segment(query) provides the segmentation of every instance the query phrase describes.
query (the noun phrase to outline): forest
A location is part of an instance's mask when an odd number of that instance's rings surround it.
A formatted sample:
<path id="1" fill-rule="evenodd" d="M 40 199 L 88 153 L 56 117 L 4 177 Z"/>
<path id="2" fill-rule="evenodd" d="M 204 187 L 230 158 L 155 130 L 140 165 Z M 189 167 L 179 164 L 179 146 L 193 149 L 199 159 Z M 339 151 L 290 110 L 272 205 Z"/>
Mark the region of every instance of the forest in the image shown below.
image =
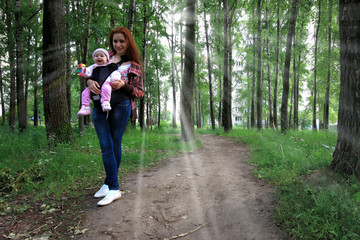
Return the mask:
<path id="1" fill-rule="evenodd" d="M 239 131 L 247 137 L 248 143 L 256 136 L 269 142 L 260 142 L 256 153 L 261 154 L 262 147 L 281 136 L 287 141 L 279 143 L 283 160 L 287 153 L 282 146 L 290 146 L 293 141 L 298 141 L 288 153 L 304 144 L 303 152 L 312 151 L 323 143 L 314 143 L 319 138 L 324 142 L 329 141 L 326 152 L 320 151 L 327 160 L 319 165 L 360 179 L 359 155 L 360 151 L 360 76 L 359 67 L 360 32 L 359 5 L 357 1 L 309 0 L 188 0 L 184 1 L 162 0 L 158 1 L 148 0 L 87 0 L 5 0 L 0 2 L 0 73 L 1 155 L 10 157 L 2 159 L 0 177 L 6 184 L 0 191 L 15 193 L 24 179 L 29 177 L 27 185 L 45 178 L 43 164 L 49 157 L 39 156 L 39 163 L 31 164 L 37 156 L 32 157 L 39 148 L 55 147 L 60 154 L 67 155 L 72 143 L 82 144 L 87 154 L 95 152 L 93 146 L 98 144 L 83 138 L 94 133 L 90 117 L 78 117 L 81 93 L 85 88 L 85 79 L 77 75 L 76 68 L 80 63 L 92 65 L 92 50 L 101 47 L 109 50 L 108 35 L 113 27 L 124 26 L 131 30 L 140 53 L 143 65 L 145 96 L 138 101 L 138 120 L 127 123 L 140 139 L 143 131 L 160 146 L 162 141 L 151 135 L 158 131 L 181 131 L 181 139 L 190 143 L 194 138 L 195 132 L 221 133 L 227 136 L 237 136 Z M 285 181 L 285 187 L 280 190 L 285 196 L 293 185 L 286 185 L 298 174 L 314 170 L 307 161 L 299 160 L 304 168 L 293 174 L 283 174 L 281 170 L 257 170 L 256 175 L 278 177 Z M 345 185 L 349 183 L 350 197 L 355 205 L 359 203 L 358 185 L 344 176 Z M 31 161 L 23 166 L 6 166 L 17 157 L 17 153 Z M 324 238 L 335 239 L 343 234 L 324 229 Z M 316 193 L 317 189 L 305 188 L 303 193 Z M 52 155 L 52 150 L 41 150 L 39 154 Z M 306 134 L 311 134 L 306 143 L 301 142 Z M 357 227 L 349 236 L 359 236 Z M 48 193 L 52 193 L 56 186 L 50 186 Z M 7 209 L 2 200 L 0 205 L 1 209 Z M 293 193 L 295 200 L 301 192 Z M 359 220 L 357 215 L 349 222 Z M 332 142 L 335 134 L 337 143 Z M 291 218 L 291 213 L 285 218 Z"/>

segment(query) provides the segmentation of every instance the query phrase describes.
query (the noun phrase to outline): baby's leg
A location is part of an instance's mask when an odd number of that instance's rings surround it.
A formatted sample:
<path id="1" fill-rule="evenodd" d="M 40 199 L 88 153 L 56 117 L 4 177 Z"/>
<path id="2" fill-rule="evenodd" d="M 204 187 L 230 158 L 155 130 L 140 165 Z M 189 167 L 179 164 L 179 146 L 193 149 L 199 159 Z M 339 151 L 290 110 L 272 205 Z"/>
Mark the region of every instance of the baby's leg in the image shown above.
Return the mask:
<path id="1" fill-rule="evenodd" d="M 82 106 L 77 115 L 81 116 L 85 115 L 89 115 L 91 113 L 90 102 L 90 89 L 88 86 L 82 93 L 81 99 L 82 105 Z"/>
<path id="2" fill-rule="evenodd" d="M 101 100 L 102 110 L 105 111 L 110 111 L 111 109 L 110 103 L 112 88 L 110 84 L 110 79 L 107 79 L 103 84 L 101 88 Z"/>
<path id="3" fill-rule="evenodd" d="M 82 105 L 89 106 L 90 106 L 90 89 L 88 86 L 82 93 L 81 99 Z"/>

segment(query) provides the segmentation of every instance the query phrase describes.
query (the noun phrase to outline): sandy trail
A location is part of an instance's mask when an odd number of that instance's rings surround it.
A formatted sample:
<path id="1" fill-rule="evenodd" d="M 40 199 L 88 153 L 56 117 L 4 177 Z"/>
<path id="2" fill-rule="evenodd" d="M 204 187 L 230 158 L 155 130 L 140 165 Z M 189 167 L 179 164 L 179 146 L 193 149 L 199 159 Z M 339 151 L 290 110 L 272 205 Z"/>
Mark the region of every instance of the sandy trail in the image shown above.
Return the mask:
<path id="1" fill-rule="evenodd" d="M 203 134 L 200 138 L 203 144 L 200 149 L 173 157 L 168 158 L 155 167 L 129 175 L 123 182 L 120 187 L 124 193 L 121 199 L 105 207 L 96 207 L 97 199 L 91 200 L 88 209 L 89 214 L 81 227 L 89 229 L 76 239 L 97 240 L 116 239 L 121 240 L 164 239 L 223 240 L 227 239 L 235 240 L 252 239 L 256 240 L 289 239 L 275 224 L 272 218 L 274 189 L 263 181 L 258 180 L 253 177 L 253 168 L 248 162 L 248 151 L 245 144 L 233 141 L 228 138 Z"/>

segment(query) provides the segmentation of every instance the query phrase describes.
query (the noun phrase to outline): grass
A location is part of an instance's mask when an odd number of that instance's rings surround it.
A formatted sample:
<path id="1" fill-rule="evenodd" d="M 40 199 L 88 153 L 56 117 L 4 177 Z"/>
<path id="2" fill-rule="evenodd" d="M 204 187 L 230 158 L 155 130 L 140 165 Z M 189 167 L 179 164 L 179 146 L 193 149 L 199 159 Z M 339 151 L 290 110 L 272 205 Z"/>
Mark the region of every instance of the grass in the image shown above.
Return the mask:
<path id="1" fill-rule="evenodd" d="M 96 188 L 102 185 L 105 174 L 103 168 L 99 143 L 94 128 L 88 128 L 82 135 L 76 134 L 76 144 L 59 144 L 55 147 L 48 146 L 44 127 L 30 128 L 24 133 L 11 132 L 7 127 L 0 127 L 0 154 L 1 158 L 0 167 L 0 209 L 1 215 L 16 216 L 36 209 L 42 213 L 59 212 L 63 213 L 58 221 L 66 222 L 72 218 L 76 219 L 76 215 L 83 210 L 81 204 Z M 173 131 L 168 135 L 166 130 L 158 130 L 143 132 L 139 130 L 128 128 L 123 138 L 123 157 L 119 173 L 120 180 L 128 173 L 140 168 L 146 168 L 156 164 L 167 156 L 173 155 L 196 148 L 201 144 L 197 141 L 193 146 L 181 143 L 179 131 Z M 75 215 L 66 215 L 72 211 Z"/>
<path id="2" fill-rule="evenodd" d="M 277 186 L 277 206 L 274 214 L 277 221 L 294 239 L 360 239 L 360 183 L 353 177 L 346 177 L 330 171 L 329 167 L 332 160 L 332 156 L 336 143 L 337 135 L 333 132 L 322 131 L 318 132 L 308 131 L 291 131 L 284 135 L 279 132 L 265 129 L 261 131 L 241 129 L 235 129 L 227 133 L 217 130 L 217 134 L 234 138 L 240 141 L 247 143 L 251 151 L 251 162 L 257 166 L 253 174 L 259 178 L 264 179 Z"/>

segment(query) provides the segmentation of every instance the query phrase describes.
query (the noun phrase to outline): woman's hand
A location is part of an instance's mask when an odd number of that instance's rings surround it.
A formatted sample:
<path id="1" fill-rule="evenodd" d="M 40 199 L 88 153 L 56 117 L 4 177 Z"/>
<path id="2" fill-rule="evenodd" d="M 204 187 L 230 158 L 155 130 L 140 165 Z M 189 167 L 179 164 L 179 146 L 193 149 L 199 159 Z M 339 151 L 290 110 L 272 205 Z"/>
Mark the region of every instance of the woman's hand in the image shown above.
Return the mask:
<path id="1" fill-rule="evenodd" d="M 117 90 L 121 88 L 125 85 L 125 82 L 121 80 L 114 80 L 116 81 L 111 81 L 110 84 L 113 90 Z"/>
<path id="2" fill-rule="evenodd" d="M 87 82 L 88 87 L 89 87 L 91 92 L 97 95 L 99 95 L 101 92 L 100 86 L 99 86 L 98 82 L 94 81 L 90 79 L 88 79 Z"/>

